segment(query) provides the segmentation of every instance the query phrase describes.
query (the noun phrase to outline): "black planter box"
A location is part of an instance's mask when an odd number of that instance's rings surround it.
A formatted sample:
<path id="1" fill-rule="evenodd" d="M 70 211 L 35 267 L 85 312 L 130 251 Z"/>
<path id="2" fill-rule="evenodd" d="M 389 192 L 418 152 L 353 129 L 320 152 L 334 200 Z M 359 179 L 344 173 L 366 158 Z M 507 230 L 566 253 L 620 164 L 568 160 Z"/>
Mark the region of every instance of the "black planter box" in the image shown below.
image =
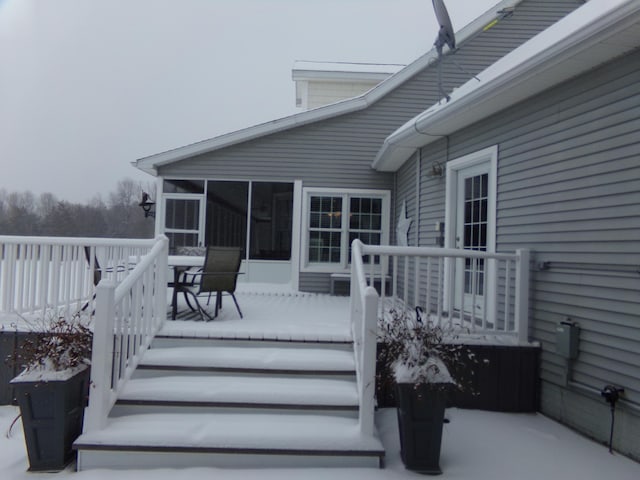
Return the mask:
<path id="1" fill-rule="evenodd" d="M 90 376 L 90 369 L 86 368 L 67 380 L 42 382 L 13 382 L 17 402 L 20 408 L 30 467 L 29 471 L 61 471 L 75 458 L 75 452 L 72 447 L 73 442 L 81 434 Z"/>
<path id="2" fill-rule="evenodd" d="M 462 408 L 506 412 L 535 412 L 539 410 L 539 366 L 540 346 L 467 345 L 468 349 L 474 353 L 479 362 L 475 363 L 470 362 L 464 369 L 464 376 L 471 388 L 461 392 L 453 390 L 449 392 L 447 406 Z M 397 404 L 392 375 L 378 361 L 377 372 L 376 395 L 378 408 L 393 407 Z M 383 353 L 384 345 L 378 344 L 378 359 Z M 458 376 L 454 370 L 453 375 Z"/>
<path id="3" fill-rule="evenodd" d="M 26 340 L 35 338 L 40 335 L 34 332 L 0 331 L 0 405 L 6 405 L 15 404 L 15 400 L 14 385 L 9 382 L 22 371 L 22 367 L 9 360 L 24 344 Z"/>
<path id="4" fill-rule="evenodd" d="M 476 409 L 504 412 L 535 412 L 539 410 L 539 387 L 538 370 L 540 347 L 521 346 L 469 345 L 469 350 L 475 354 L 479 362 L 473 365 L 473 375 L 466 375 L 467 383 L 471 387 L 461 391 L 452 391 L 449 397 L 449 405 L 461 408 Z M 451 374 L 456 375 L 455 371 Z"/>
<path id="5" fill-rule="evenodd" d="M 444 416 L 447 394 L 444 386 L 435 387 L 428 385 L 398 384 L 396 389 L 398 424 L 400 437 L 401 455 L 404 464 L 407 469 L 421 473 L 436 475 L 442 473 L 439 464 Z"/>

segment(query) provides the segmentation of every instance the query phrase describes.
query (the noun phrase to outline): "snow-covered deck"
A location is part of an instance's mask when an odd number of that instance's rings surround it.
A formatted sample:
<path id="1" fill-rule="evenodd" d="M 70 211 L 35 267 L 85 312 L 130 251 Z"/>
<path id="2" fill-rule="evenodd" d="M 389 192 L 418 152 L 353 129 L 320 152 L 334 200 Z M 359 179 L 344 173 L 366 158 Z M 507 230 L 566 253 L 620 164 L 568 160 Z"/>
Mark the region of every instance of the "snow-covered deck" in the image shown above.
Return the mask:
<path id="1" fill-rule="evenodd" d="M 344 297 L 292 291 L 283 286 L 269 286 L 254 284 L 239 284 L 235 295 L 245 318 L 240 318 L 230 297 L 223 296 L 223 307 L 215 320 L 206 322 L 201 321 L 199 314 L 190 310 L 185 303 L 182 296 L 178 296 L 178 315 L 176 321 L 167 320 L 160 333 L 161 336 L 215 338 L 257 340 L 279 340 L 319 342 L 351 342 L 349 311 L 349 297 Z M 206 307 L 206 298 L 201 304 L 213 313 L 214 301 L 213 297 L 210 306 Z"/>

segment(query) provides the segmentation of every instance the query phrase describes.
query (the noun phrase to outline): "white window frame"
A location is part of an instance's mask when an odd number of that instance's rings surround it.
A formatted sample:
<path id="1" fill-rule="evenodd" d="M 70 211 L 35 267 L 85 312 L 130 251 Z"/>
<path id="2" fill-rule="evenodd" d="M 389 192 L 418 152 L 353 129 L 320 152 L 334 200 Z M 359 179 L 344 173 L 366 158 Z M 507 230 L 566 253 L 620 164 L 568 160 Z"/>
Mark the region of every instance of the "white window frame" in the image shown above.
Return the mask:
<path id="1" fill-rule="evenodd" d="M 198 228 L 197 232 L 198 236 L 198 246 L 202 246 L 204 241 L 204 222 L 205 214 L 206 196 L 202 194 L 181 193 L 162 194 L 162 208 L 161 212 L 162 216 L 160 219 L 161 231 L 167 233 L 193 233 L 197 230 L 188 230 L 167 228 L 165 222 L 166 202 L 169 200 L 195 200 L 199 201 L 198 224 Z"/>
<path id="2" fill-rule="evenodd" d="M 303 191 L 303 207 L 302 211 L 300 261 L 301 271 L 306 272 L 333 273 L 350 273 L 350 264 L 348 260 L 348 240 L 349 226 L 344 219 L 341 229 L 341 263 L 309 263 L 308 252 L 310 229 L 309 228 L 310 200 L 312 196 L 343 196 L 342 209 L 342 219 L 348 218 L 349 204 L 349 197 L 361 197 L 378 198 L 382 200 L 381 237 L 381 245 L 389 245 L 391 191 L 387 190 L 357 189 L 306 187 Z"/>

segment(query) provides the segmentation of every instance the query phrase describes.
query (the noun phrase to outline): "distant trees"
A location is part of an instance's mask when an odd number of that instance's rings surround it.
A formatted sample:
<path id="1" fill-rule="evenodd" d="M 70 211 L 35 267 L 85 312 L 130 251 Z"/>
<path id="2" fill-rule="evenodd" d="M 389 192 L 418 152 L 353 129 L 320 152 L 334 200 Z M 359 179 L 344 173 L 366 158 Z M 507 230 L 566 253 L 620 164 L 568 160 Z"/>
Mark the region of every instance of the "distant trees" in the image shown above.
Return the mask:
<path id="1" fill-rule="evenodd" d="M 98 237 L 117 238 L 152 238 L 154 233 L 154 223 L 152 219 L 144 217 L 142 210 L 138 205 L 143 191 L 154 192 L 154 183 L 146 184 L 129 179 L 119 181 L 114 192 L 109 193 L 106 203 L 98 194 L 87 204 L 78 204 L 57 199 L 52 193 L 44 193 L 37 197 L 31 192 L 9 192 L 0 188 L 0 235 L 43 236 Z"/>

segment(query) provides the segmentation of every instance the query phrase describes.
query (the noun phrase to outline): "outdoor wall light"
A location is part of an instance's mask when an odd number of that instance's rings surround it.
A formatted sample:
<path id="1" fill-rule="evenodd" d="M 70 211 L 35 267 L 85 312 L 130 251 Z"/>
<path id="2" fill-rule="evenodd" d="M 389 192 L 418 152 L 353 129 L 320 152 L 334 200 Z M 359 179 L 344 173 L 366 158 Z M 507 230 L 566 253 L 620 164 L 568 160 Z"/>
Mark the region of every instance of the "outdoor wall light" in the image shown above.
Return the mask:
<path id="1" fill-rule="evenodd" d="M 143 209 L 145 218 L 150 217 L 155 218 L 155 211 L 151 210 L 155 207 L 155 202 L 151 201 L 149 196 L 146 192 L 142 192 L 142 201 L 138 205 Z"/>
<path id="2" fill-rule="evenodd" d="M 444 171 L 443 167 L 441 163 L 437 161 L 432 162 L 431 170 L 428 176 L 435 177 L 442 177 L 444 173 Z"/>

